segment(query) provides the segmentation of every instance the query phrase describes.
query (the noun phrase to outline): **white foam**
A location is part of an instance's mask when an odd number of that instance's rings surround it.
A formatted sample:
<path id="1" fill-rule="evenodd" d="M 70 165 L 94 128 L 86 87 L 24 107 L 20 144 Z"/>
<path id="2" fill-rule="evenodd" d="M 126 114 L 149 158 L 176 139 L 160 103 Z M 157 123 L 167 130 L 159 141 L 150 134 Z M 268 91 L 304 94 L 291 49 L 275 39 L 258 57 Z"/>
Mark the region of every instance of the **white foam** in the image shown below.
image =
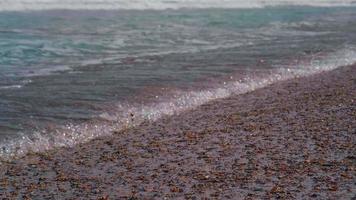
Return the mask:
<path id="1" fill-rule="evenodd" d="M 24 134 L 22 138 L 16 140 L 4 141 L 0 144 L 0 158 L 6 160 L 22 156 L 29 152 L 41 152 L 58 147 L 68 146 L 69 147 L 80 143 L 84 143 L 101 136 L 110 135 L 115 131 L 119 131 L 125 128 L 138 125 L 145 120 L 154 121 L 165 115 L 172 115 L 186 110 L 191 109 L 215 99 L 224 98 L 233 95 L 245 93 L 260 88 L 264 87 L 276 82 L 302 76 L 306 76 L 334 69 L 338 67 L 352 64 L 356 62 L 356 49 L 349 48 L 341 50 L 327 56 L 322 59 L 312 59 L 309 63 L 296 66 L 289 66 L 289 68 L 280 68 L 273 71 L 273 73 L 267 73 L 263 76 L 253 77 L 247 77 L 242 80 L 237 81 L 225 82 L 219 85 L 216 85 L 209 89 L 189 92 L 177 91 L 170 98 L 166 98 L 159 102 L 151 105 L 124 105 L 120 104 L 112 107 L 112 112 L 101 114 L 101 122 L 90 122 L 77 125 L 69 124 L 61 129 L 50 132 L 46 131 L 41 132 L 37 132 L 30 136 Z"/>
<path id="2" fill-rule="evenodd" d="M 32 80 L 31 79 L 27 79 L 22 81 L 21 80 L 21 84 L 17 84 L 11 85 L 0 86 L 0 90 L 15 89 L 19 89 L 23 87 L 23 86 L 27 84 L 32 83 Z"/>
<path id="3" fill-rule="evenodd" d="M 102 9 L 106 10 L 121 9 L 136 9 L 140 10 L 149 9 L 168 9 L 191 8 L 259 8 L 267 6 L 290 5 L 324 6 L 347 6 L 355 4 L 354 0 L 267 0 L 223 0 L 171 0 L 173 1 L 165 0 L 0 0 L 0 11 L 13 11 L 36 10 L 64 9 L 73 10 L 95 10 Z"/>
<path id="4" fill-rule="evenodd" d="M 45 76 L 60 72 L 63 72 L 72 70 L 72 68 L 68 66 L 62 65 L 58 65 L 56 66 L 52 66 L 49 68 L 44 68 L 33 70 L 30 72 L 25 72 L 23 75 L 23 77 L 30 77 L 41 76 Z"/>
<path id="5" fill-rule="evenodd" d="M 19 89 L 23 87 L 23 85 L 8 85 L 6 86 L 0 86 L 0 90 L 11 89 Z"/>

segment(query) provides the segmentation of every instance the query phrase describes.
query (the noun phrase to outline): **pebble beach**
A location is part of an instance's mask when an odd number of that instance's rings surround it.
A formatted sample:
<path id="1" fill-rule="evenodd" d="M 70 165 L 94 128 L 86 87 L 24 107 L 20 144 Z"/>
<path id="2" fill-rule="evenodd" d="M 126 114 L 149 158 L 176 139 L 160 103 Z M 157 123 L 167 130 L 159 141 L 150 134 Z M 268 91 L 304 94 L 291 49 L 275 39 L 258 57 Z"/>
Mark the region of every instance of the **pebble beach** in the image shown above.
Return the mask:
<path id="1" fill-rule="evenodd" d="M 32 153 L 23 158 L 0 163 L 0 199 L 278 199 L 356 199 L 356 193 L 356 78 L 356 64 L 310 76 L 284 81 L 244 94 L 216 100 L 180 114 L 164 117 L 154 122 L 147 121 L 138 126 L 70 148 L 61 148 L 42 153 Z"/>

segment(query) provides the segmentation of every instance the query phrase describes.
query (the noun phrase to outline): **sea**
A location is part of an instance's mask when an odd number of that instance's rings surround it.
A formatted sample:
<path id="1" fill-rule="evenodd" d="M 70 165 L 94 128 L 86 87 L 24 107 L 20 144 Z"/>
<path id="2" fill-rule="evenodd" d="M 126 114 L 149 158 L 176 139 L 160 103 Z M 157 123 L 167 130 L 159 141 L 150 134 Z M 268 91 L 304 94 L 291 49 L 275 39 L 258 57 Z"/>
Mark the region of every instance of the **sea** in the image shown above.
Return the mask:
<path id="1" fill-rule="evenodd" d="M 252 91 L 280 81 L 320 73 L 356 62 L 356 1 L 350 0 L 154 0 L 0 0 L 0 160 L 17 158 L 29 153 L 45 151 L 60 147 L 70 147 L 103 136 L 109 136 L 115 132 L 146 122 L 154 121 L 164 116 L 178 114 L 214 100 Z"/>

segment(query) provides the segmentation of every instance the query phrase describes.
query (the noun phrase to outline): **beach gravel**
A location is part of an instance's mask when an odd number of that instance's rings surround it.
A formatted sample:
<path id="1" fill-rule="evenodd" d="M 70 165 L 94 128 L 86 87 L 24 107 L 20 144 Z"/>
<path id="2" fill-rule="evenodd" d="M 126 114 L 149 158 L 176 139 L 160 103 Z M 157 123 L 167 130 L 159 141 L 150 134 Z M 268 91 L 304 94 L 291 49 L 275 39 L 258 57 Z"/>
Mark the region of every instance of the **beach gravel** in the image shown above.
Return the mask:
<path id="1" fill-rule="evenodd" d="M 0 164 L 0 198 L 7 199 L 193 199 L 356 199 L 356 78 L 356 66 L 347 66 L 312 76 L 280 82 L 248 93 L 210 102 L 195 109 L 177 115 L 164 117 L 154 122 L 145 122 L 137 127 L 114 133 L 113 136 L 100 138 L 71 148 L 62 148 L 43 153 L 31 154 L 23 158 Z"/>

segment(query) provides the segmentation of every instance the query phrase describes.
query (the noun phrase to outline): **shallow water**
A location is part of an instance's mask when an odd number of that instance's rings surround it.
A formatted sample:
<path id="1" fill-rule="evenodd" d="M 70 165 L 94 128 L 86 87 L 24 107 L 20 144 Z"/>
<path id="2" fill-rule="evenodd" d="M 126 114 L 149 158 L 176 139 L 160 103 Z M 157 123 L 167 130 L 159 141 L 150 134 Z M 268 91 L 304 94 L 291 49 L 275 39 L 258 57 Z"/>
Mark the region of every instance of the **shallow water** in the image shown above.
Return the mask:
<path id="1" fill-rule="evenodd" d="M 88 140 L 124 127 L 137 124 L 147 119 L 154 120 L 165 114 L 172 114 L 194 107 L 211 100 L 256 89 L 277 81 L 298 76 L 302 76 L 356 62 L 356 6 L 330 6 L 328 7 L 288 6 L 276 6 L 222 9 L 218 8 L 193 9 L 125 10 L 43 10 L 15 12 L 11 11 L 0 12 L 0 134 L 2 156 L 22 154 L 28 151 L 42 151 L 56 146 L 71 145 Z"/>

